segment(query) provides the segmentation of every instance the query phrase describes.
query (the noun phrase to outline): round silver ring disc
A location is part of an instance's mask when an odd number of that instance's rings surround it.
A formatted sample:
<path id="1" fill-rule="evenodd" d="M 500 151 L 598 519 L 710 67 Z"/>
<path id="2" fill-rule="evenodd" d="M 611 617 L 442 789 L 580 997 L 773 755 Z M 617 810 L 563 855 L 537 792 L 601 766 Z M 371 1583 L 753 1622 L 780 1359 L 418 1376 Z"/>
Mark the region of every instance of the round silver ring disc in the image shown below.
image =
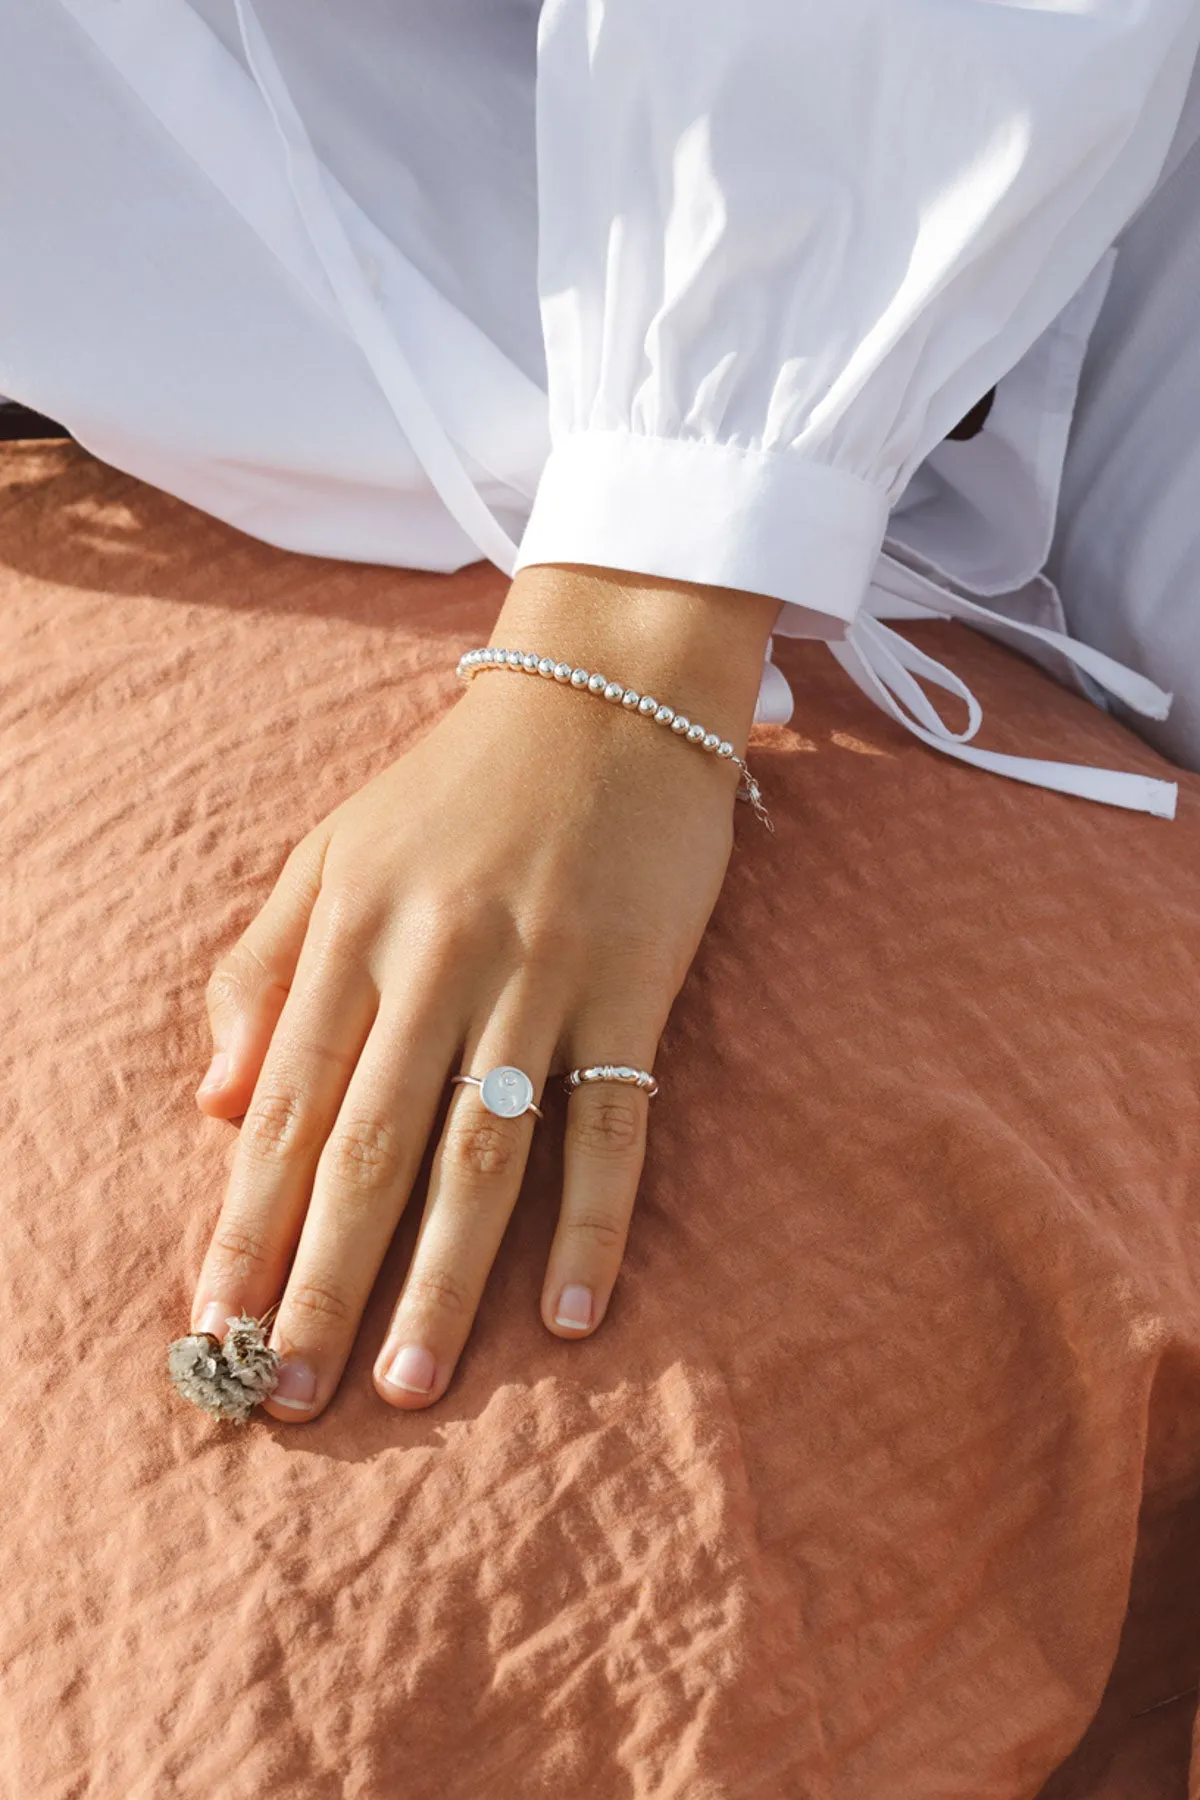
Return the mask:
<path id="1" fill-rule="evenodd" d="M 503 1117 L 514 1117 L 525 1113 L 533 1099 L 533 1085 L 529 1077 L 521 1070 L 513 1066 L 499 1066 L 490 1070 L 482 1079 L 479 1092 L 484 1105 L 490 1112 Z"/>

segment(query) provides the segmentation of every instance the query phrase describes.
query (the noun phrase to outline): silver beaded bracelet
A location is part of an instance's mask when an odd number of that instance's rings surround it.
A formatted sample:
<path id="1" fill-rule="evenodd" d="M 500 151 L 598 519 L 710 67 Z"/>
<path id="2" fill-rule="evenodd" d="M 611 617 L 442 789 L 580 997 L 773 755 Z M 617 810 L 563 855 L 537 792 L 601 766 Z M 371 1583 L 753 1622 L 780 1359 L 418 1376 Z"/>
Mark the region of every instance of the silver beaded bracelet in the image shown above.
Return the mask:
<path id="1" fill-rule="evenodd" d="M 460 656 L 456 673 L 467 681 L 487 669 L 505 669 L 520 673 L 534 674 L 594 695 L 669 728 L 688 743 L 737 765 L 742 774 L 735 798 L 749 802 L 769 830 L 774 827 L 761 798 L 761 791 L 743 759 L 735 753 L 732 744 L 652 697 L 643 695 L 597 673 L 530 652 L 488 646 L 471 650 Z"/>

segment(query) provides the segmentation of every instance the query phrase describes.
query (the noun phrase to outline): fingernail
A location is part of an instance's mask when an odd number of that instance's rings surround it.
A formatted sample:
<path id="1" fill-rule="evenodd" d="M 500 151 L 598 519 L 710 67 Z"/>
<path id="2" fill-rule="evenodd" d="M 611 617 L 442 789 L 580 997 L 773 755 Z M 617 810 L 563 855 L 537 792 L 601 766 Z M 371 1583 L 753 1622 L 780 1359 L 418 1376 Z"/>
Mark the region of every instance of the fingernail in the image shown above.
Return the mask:
<path id="1" fill-rule="evenodd" d="M 229 1060 L 226 1051 L 218 1051 L 214 1056 L 207 1072 L 197 1092 L 204 1093 L 216 1090 L 224 1084 L 228 1072 Z"/>
<path id="2" fill-rule="evenodd" d="M 225 1335 L 227 1319 L 237 1316 L 237 1309 L 218 1302 L 208 1302 L 192 1330 L 197 1335 L 208 1333 L 220 1339 Z"/>
<path id="3" fill-rule="evenodd" d="M 279 1365 L 277 1385 L 268 1398 L 273 1402 L 300 1410 L 308 1409 L 316 1395 L 317 1375 L 303 1360 L 287 1358 Z"/>
<path id="4" fill-rule="evenodd" d="M 409 1392 L 427 1394 L 433 1389 L 436 1367 L 434 1355 L 426 1348 L 408 1344 L 400 1350 L 390 1364 L 384 1378 L 388 1384 Z"/>
<path id="5" fill-rule="evenodd" d="M 586 1329 L 590 1326 L 592 1318 L 593 1298 L 591 1290 L 584 1285 L 569 1285 L 563 1289 L 555 1316 L 555 1323 L 561 1326 L 577 1329 Z"/>

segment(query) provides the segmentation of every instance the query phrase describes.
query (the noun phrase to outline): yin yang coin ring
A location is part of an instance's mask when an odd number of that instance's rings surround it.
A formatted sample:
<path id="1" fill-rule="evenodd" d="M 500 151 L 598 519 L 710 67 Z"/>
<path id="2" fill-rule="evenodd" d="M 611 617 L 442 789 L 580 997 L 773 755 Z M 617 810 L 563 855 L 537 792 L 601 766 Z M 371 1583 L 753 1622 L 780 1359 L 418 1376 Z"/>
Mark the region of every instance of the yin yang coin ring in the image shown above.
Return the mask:
<path id="1" fill-rule="evenodd" d="M 533 1083 L 526 1073 L 513 1065 L 500 1065 L 488 1071 L 482 1078 L 467 1074 L 456 1074 L 451 1082 L 469 1084 L 478 1087 L 483 1105 L 496 1116 L 512 1118 L 531 1112 L 540 1119 L 544 1116 L 541 1109 L 533 1100 Z"/>

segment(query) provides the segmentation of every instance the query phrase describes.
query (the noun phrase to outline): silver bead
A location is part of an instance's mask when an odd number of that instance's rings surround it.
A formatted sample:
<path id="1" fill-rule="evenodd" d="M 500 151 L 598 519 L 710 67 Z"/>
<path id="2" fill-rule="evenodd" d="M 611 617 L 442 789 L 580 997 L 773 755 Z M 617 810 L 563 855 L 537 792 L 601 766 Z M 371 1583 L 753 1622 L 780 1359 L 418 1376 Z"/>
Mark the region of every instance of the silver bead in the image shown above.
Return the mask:
<path id="1" fill-rule="evenodd" d="M 507 651 L 505 659 L 508 667 L 515 670 L 521 669 L 523 665 L 523 661 L 521 653 L 515 650 Z"/>
<path id="2" fill-rule="evenodd" d="M 699 743 L 704 739 L 705 733 L 703 725 L 693 723 L 689 727 L 686 734 L 688 741 L 692 743 Z"/>
<path id="3" fill-rule="evenodd" d="M 586 687 L 589 681 L 589 672 L 579 666 L 571 670 L 570 681 L 572 686 L 578 688 Z"/>
<path id="4" fill-rule="evenodd" d="M 690 722 L 685 715 L 676 714 L 671 722 L 670 728 L 674 733 L 682 735 L 686 733 L 690 726 Z"/>
<path id="5" fill-rule="evenodd" d="M 539 675 L 546 678 L 553 678 L 555 670 L 555 665 L 553 659 L 546 657 L 539 660 L 537 667 Z"/>
<path id="6" fill-rule="evenodd" d="M 554 679 L 560 683 L 565 683 L 569 681 L 571 677 L 571 666 L 565 662 L 559 662 L 554 665 Z"/>
<path id="7" fill-rule="evenodd" d="M 630 689 L 626 689 L 623 694 L 621 704 L 627 709 L 632 710 L 640 705 L 641 697 L 635 690 Z"/>
<path id="8" fill-rule="evenodd" d="M 733 744 L 726 740 L 719 743 L 717 747 L 716 753 L 719 758 L 727 759 L 733 755 Z"/>
<path id="9" fill-rule="evenodd" d="M 603 692 L 607 685 L 607 679 L 601 674 L 597 673 L 593 673 L 588 677 L 587 686 L 590 692 L 598 694 Z"/>
<path id="10" fill-rule="evenodd" d="M 538 672 L 539 660 L 535 654 L 530 653 L 526 653 L 522 659 L 522 664 L 525 671 L 529 673 L 534 673 Z"/>
<path id="11" fill-rule="evenodd" d="M 623 701 L 625 691 L 619 682 L 609 682 L 603 690 L 605 699 L 611 702 Z"/>
<path id="12" fill-rule="evenodd" d="M 717 750 L 720 742 L 719 735 L 714 732 L 709 732 L 703 738 L 703 747 L 706 751 L 711 752 Z"/>
<path id="13" fill-rule="evenodd" d="M 654 716 L 656 722 L 667 725 L 671 724 L 675 716 L 672 708 L 664 704 L 658 706 Z"/>
<path id="14" fill-rule="evenodd" d="M 626 1066 L 621 1066 L 616 1069 L 616 1074 L 620 1079 L 628 1081 L 634 1079 L 635 1075 L 635 1071 L 631 1068 Z"/>
<path id="15" fill-rule="evenodd" d="M 654 698 L 647 696 L 643 696 L 638 703 L 638 710 L 640 714 L 647 716 L 656 713 L 658 704 Z"/>

